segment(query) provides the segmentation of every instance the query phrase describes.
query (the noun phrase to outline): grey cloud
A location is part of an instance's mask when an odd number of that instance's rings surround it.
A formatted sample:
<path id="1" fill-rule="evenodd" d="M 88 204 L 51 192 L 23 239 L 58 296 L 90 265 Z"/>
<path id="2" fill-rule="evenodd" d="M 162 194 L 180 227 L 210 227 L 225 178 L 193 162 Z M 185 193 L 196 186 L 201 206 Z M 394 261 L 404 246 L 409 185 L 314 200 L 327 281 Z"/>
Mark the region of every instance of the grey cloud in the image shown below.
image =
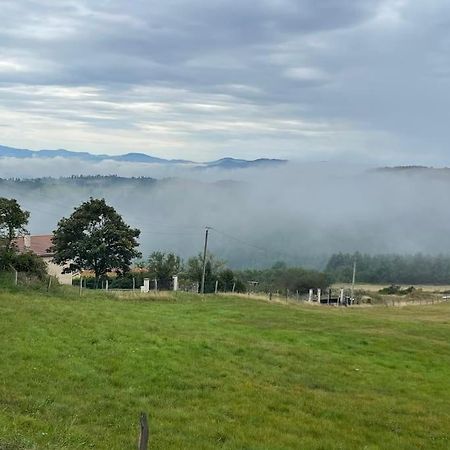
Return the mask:
<path id="1" fill-rule="evenodd" d="M 139 134 L 130 139 L 129 148 L 152 151 L 162 155 L 170 145 L 184 153 L 177 156 L 194 158 L 209 151 L 218 156 L 224 151 L 247 152 L 294 157 L 308 153 L 312 159 L 338 154 L 365 156 L 370 149 L 383 161 L 442 163 L 446 161 L 447 126 L 445 117 L 449 99 L 450 62 L 448 58 L 450 8 L 444 0 L 434 0 L 426 4 L 417 0 L 344 1 L 340 0 L 268 0 L 247 2 L 190 0 L 157 2 L 112 0 L 95 2 L 68 0 L 59 2 L 30 0 L 20 1 L 4 0 L 1 5 L 3 24 L 0 34 L 0 111 L 2 121 L 7 121 L 7 110 L 29 123 L 38 120 L 54 121 L 56 129 L 72 125 L 75 131 L 65 136 L 50 129 L 46 139 L 31 127 L 20 136 L 15 123 L 7 123 L 6 144 L 21 146 L 20 138 L 33 147 L 98 147 L 98 151 L 120 151 L 129 135 L 124 134 L 108 146 L 104 134 L 132 130 Z M 87 87 L 96 89 L 96 98 L 52 95 L 51 89 Z M 161 110 L 147 110 L 144 103 L 162 103 Z M 49 90 L 31 95 L 36 86 L 48 86 Z M 208 105 L 212 108 L 202 110 L 197 105 Z M 146 149 L 144 142 L 157 142 Z M 320 132 L 316 124 L 326 124 Z M 165 132 L 165 144 L 159 143 Z"/>

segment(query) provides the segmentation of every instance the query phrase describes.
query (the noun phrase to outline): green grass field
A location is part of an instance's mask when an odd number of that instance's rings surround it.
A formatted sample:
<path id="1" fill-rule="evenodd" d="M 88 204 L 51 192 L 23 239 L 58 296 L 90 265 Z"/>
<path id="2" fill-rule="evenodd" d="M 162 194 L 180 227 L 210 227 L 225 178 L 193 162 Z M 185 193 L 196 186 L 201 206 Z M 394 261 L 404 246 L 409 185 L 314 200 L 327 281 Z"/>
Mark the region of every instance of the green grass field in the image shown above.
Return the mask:
<path id="1" fill-rule="evenodd" d="M 139 412 L 149 413 L 152 449 L 450 449 L 450 304 L 396 308 L 335 308 L 273 304 L 244 298 L 207 296 L 204 301 L 188 294 L 152 300 L 117 299 L 93 293 L 81 299 L 74 294 L 62 295 L 2 290 L 0 294 L 0 449 L 133 449 L 137 447 Z"/>

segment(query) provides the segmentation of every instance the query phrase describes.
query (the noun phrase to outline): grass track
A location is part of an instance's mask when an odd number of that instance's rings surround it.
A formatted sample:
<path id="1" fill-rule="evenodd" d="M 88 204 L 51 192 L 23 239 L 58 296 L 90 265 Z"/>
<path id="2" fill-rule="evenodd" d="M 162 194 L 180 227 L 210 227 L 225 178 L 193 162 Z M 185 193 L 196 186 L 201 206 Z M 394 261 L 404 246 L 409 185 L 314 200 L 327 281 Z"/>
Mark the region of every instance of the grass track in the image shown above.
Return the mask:
<path id="1" fill-rule="evenodd" d="M 0 291 L 0 450 L 31 449 L 132 449 L 136 448 L 138 416 L 141 410 L 150 413 L 151 449 L 450 449 L 450 304 L 395 309 L 379 307 L 362 309 L 275 305 L 253 300 L 212 296 L 203 301 L 188 295 L 153 301 L 118 300 L 91 295 L 81 299 L 67 294 L 64 298 L 37 293 Z"/>

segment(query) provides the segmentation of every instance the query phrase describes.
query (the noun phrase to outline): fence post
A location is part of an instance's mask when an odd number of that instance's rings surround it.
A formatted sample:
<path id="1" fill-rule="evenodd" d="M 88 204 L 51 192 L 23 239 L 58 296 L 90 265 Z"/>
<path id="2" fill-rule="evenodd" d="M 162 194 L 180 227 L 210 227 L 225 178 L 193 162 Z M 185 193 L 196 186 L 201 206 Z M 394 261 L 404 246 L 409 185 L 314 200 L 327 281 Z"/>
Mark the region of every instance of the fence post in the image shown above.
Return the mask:
<path id="1" fill-rule="evenodd" d="M 141 412 L 140 417 L 140 427 L 139 446 L 139 450 L 148 450 L 149 432 L 149 428 L 148 424 L 147 415 L 143 412 Z"/>
<path id="2" fill-rule="evenodd" d="M 18 272 L 10 263 L 9 267 L 10 266 L 14 273 L 14 285 L 17 286 L 18 284 Z"/>

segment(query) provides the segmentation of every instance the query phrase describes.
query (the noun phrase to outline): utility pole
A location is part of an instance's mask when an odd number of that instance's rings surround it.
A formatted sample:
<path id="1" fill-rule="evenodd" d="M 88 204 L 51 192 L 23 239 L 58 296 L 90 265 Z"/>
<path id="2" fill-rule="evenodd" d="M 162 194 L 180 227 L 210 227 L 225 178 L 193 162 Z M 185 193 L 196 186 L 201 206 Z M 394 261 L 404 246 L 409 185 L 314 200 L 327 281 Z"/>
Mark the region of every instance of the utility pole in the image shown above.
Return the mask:
<path id="1" fill-rule="evenodd" d="M 354 299 L 354 288 L 356 276 L 356 260 L 354 260 L 353 269 L 352 283 L 351 290 L 351 303 L 353 303 Z"/>
<path id="2" fill-rule="evenodd" d="M 208 235 L 210 227 L 206 226 L 208 227 L 205 227 L 205 239 L 204 243 L 203 262 L 202 276 L 201 285 L 201 293 L 203 296 L 204 292 L 205 285 L 206 265 L 207 249 L 208 239 Z"/>

